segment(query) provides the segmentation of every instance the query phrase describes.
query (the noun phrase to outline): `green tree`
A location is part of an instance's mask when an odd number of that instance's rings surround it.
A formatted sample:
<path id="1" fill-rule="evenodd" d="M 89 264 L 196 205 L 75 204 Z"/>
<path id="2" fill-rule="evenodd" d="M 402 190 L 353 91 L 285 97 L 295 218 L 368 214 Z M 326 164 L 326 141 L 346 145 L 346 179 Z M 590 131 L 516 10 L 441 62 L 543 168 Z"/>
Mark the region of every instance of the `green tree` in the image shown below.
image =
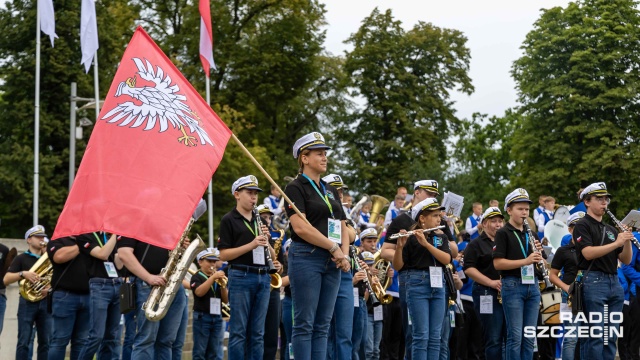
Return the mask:
<path id="1" fill-rule="evenodd" d="M 363 100 L 364 104 L 353 112 L 346 120 L 341 122 L 336 134 L 344 150 L 342 156 L 349 161 L 343 164 L 343 172 L 352 183 L 352 188 L 373 194 L 391 195 L 399 185 L 407 186 L 419 178 L 442 178 L 446 153 L 445 142 L 459 124 L 449 93 L 455 89 L 470 94 L 473 89 L 468 73 L 470 56 L 465 37 L 460 31 L 440 28 L 428 23 L 420 22 L 408 31 L 404 30 L 400 21 L 394 19 L 390 10 L 383 13 L 376 9 L 362 23 L 361 28 L 346 41 L 354 47 L 346 56 L 345 69 L 352 96 Z"/>
<path id="2" fill-rule="evenodd" d="M 620 215 L 632 208 L 637 208 L 638 180 L 640 173 L 640 160 L 638 142 L 640 122 L 638 121 L 640 76 L 640 18 L 635 0 L 583 0 L 570 4 L 565 8 L 557 7 L 544 11 L 522 45 L 524 55 L 514 63 L 512 72 L 517 85 L 523 118 L 522 126 L 514 133 L 513 150 L 516 164 L 512 179 L 515 185 L 526 187 L 531 195 L 548 194 L 556 196 L 560 203 L 574 204 L 577 189 L 596 181 L 604 181 L 616 196 L 613 204 L 618 206 Z"/>
<path id="3" fill-rule="evenodd" d="M 0 200 L 0 217 L 3 221 L 0 235 L 8 237 L 21 237 L 32 224 L 35 60 L 36 1 L 12 0 L 4 4 L 4 8 L 0 9 L 0 30 L 4 34 L 0 39 L 0 78 L 3 84 L 0 102 Z M 59 37 L 52 49 L 48 37 L 42 33 L 41 60 L 40 128 L 40 193 L 39 220 L 50 232 L 55 225 L 68 193 L 69 94 L 71 82 L 78 82 L 78 96 L 93 97 L 93 77 L 91 73 L 86 75 L 80 62 L 81 56 L 79 31 L 80 23 L 80 2 L 55 2 L 56 32 Z M 100 93 L 106 94 L 122 53 L 134 29 L 134 21 L 138 15 L 135 7 L 131 7 L 126 0 L 100 0 L 96 5 L 100 46 L 98 53 L 100 69 Z M 77 159 L 81 158 L 86 142 L 78 141 Z"/>

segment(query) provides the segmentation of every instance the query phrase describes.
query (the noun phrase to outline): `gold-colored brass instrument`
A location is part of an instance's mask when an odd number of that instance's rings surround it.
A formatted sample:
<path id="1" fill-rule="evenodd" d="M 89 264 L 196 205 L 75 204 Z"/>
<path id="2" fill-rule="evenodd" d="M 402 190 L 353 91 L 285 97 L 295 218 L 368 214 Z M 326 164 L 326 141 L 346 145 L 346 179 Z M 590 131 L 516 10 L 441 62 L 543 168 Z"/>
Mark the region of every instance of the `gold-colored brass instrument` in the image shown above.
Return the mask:
<path id="1" fill-rule="evenodd" d="M 374 268 L 378 270 L 377 276 L 379 281 L 381 285 L 384 290 L 388 289 L 392 282 L 392 278 L 387 276 L 387 273 L 392 262 L 386 260 L 381 257 L 381 250 L 378 250 L 374 255 Z"/>
<path id="2" fill-rule="evenodd" d="M 221 301 L 221 314 L 223 318 L 224 319 L 228 321 L 231 312 L 229 304 Z M 221 288 L 227 288 L 228 279 L 225 275 L 225 277 L 218 279 L 214 280 Z M 189 268 L 188 271 L 192 276 L 196 275 L 198 271 L 193 269 Z"/>
<path id="3" fill-rule="evenodd" d="M 390 303 L 393 299 L 392 295 L 386 293 L 386 290 L 384 289 L 379 281 L 372 281 L 374 280 L 370 281 L 370 282 L 372 289 L 375 294 L 376 298 L 380 301 L 380 303 L 385 305 Z M 367 276 L 371 279 L 375 276 L 367 269 Z"/>
<path id="4" fill-rule="evenodd" d="M 41 292 L 43 290 L 50 286 L 53 270 L 51 262 L 48 257 L 48 254 L 45 252 L 28 271 L 36 273 L 39 277 L 39 280 L 33 283 L 25 278 L 19 281 L 19 292 L 23 298 L 30 302 L 36 302 L 44 299 L 46 295 Z"/>
<path id="5" fill-rule="evenodd" d="M 359 220 L 360 214 L 360 212 L 364 204 L 368 201 L 370 201 L 370 197 L 368 195 L 364 194 L 362 198 L 353 206 L 350 215 L 350 217 L 354 223 L 355 224 L 357 225 Z"/>
<path id="6" fill-rule="evenodd" d="M 282 242 L 284 238 L 285 233 L 284 230 L 280 229 L 281 230 L 278 230 L 280 234 L 279 238 L 275 240 L 274 245 L 274 249 L 276 260 L 277 260 L 280 251 L 282 246 Z M 276 273 L 270 275 L 270 283 L 271 289 L 279 289 L 282 285 L 282 280 L 280 275 Z"/>
<path id="7" fill-rule="evenodd" d="M 390 201 L 383 197 L 378 195 L 372 195 L 370 198 L 372 203 L 372 207 L 370 213 L 369 223 L 376 224 L 378 220 L 378 218 L 381 214 L 382 210 L 390 205 Z"/>
<path id="8" fill-rule="evenodd" d="M 543 281 L 539 281 L 540 291 L 543 291 L 555 289 L 555 286 L 551 282 L 549 278 L 549 272 L 544 260 L 544 258 L 534 265 L 537 269 L 543 276 Z M 523 220 L 523 226 L 525 231 L 528 235 L 529 240 L 529 244 L 534 252 L 540 252 L 535 246 L 534 240 L 535 240 L 534 234 L 526 217 Z"/>

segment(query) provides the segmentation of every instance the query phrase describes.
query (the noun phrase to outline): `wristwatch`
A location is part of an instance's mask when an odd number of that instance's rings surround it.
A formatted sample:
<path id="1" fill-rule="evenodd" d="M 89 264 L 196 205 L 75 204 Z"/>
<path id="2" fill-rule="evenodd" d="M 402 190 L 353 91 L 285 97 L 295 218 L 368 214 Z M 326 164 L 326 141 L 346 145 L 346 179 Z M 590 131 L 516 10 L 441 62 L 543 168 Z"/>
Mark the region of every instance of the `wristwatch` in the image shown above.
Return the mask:
<path id="1" fill-rule="evenodd" d="M 19 273 L 20 278 L 25 278 L 23 277 L 23 273 L 21 270 Z"/>

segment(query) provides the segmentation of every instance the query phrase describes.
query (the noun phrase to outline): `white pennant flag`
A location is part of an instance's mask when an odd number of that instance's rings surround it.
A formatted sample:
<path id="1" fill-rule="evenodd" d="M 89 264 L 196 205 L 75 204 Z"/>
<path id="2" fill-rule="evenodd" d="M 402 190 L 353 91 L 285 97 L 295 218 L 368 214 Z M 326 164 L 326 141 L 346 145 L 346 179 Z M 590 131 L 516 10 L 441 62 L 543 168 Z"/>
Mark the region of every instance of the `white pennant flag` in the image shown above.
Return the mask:
<path id="1" fill-rule="evenodd" d="M 54 39 L 58 37 L 55 32 L 55 21 L 53 4 L 52 0 L 38 0 L 38 10 L 40 17 L 40 23 L 41 31 L 48 35 L 50 37 L 52 48 L 54 45 Z"/>
<path id="2" fill-rule="evenodd" d="M 88 72 L 94 55 L 99 47 L 98 38 L 97 20 L 96 17 L 95 4 L 94 0 L 82 0 L 81 15 L 80 34 L 82 54 L 82 59 L 81 63 L 85 66 L 85 72 Z"/>

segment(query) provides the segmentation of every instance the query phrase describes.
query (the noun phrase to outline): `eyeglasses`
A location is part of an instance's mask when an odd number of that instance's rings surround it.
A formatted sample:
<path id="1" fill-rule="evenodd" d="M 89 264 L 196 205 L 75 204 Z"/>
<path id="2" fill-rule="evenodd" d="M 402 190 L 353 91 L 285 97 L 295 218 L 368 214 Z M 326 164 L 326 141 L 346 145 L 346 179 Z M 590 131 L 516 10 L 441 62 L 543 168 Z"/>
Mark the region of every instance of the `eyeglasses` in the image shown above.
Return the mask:
<path id="1" fill-rule="evenodd" d="M 611 200 L 610 198 L 606 196 L 601 196 L 603 197 L 595 197 L 595 200 L 600 203 L 607 204 L 607 205 L 609 204 Z"/>

